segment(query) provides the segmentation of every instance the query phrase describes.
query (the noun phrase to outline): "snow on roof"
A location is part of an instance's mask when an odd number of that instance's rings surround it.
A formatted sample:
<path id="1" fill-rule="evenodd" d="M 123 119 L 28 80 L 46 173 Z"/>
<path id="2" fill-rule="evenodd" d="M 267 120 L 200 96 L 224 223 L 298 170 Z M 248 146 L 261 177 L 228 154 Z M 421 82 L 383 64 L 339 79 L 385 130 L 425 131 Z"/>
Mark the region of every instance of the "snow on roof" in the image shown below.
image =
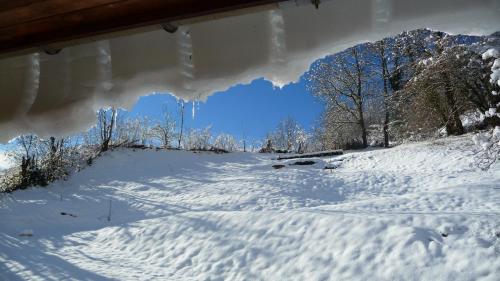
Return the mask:
<path id="1" fill-rule="evenodd" d="M 298 5 L 296 1 L 282 2 L 279 9 L 181 26 L 174 34 L 160 30 L 95 42 L 67 48 L 55 55 L 40 53 L 0 60 L 0 141 L 4 142 L 22 133 L 31 132 L 42 136 L 67 134 L 85 129 L 95 121 L 95 110 L 111 105 L 130 108 L 140 96 L 157 92 L 169 92 L 184 100 L 203 100 L 214 92 L 226 90 L 232 85 L 248 83 L 257 78 L 263 77 L 279 87 L 297 80 L 309 67 L 314 60 L 336 52 L 361 42 L 375 40 L 407 30 L 425 27 L 453 33 L 474 34 L 491 34 L 500 26 L 499 9 L 492 0 L 428 0 L 370 1 L 337 0 L 333 1 L 322 1 L 318 10 L 311 4 Z"/>

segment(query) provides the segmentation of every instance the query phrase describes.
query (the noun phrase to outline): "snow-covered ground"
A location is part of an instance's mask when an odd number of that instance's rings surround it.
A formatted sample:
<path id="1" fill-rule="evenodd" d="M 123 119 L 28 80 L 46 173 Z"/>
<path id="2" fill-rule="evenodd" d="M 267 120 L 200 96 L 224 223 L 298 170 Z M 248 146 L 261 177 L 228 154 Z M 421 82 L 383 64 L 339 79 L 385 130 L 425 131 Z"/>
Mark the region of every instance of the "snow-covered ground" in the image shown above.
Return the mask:
<path id="1" fill-rule="evenodd" d="M 12 165 L 11 161 L 4 152 L 0 151 L 0 173 L 4 170 L 5 170 L 11 167 Z"/>
<path id="2" fill-rule="evenodd" d="M 69 180 L 49 187 L 16 192 L 0 197 L 0 280 L 153 280 L 500 280 L 500 166 L 496 165 L 488 172 L 479 171 L 469 166 L 472 158 L 470 136 L 391 148 L 353 153 L 321 160 L 311 166 L 290 166 L 277 170 L 271 168 L 274 164 L 295 162 L 273 160 L 271 155 L 240 153 L 221 155 L 175 151 L 117 151 L 108 154 Z M 325 165 L 339 167 L 333 170 L 324 170 Z"/>

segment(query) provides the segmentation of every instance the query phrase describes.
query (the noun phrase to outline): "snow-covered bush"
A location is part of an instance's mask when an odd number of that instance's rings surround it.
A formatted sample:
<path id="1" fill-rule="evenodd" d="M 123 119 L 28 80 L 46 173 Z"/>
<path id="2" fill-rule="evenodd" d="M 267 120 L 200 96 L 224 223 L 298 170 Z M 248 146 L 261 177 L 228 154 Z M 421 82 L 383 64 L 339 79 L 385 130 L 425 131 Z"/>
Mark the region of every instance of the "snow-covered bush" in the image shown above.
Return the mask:
<path id="1" fill-rule="evenodd" d="M 213 147 L 217 149 L 224 150 L 228 152 L 232 152 L 238 150 L 238 143 L 236 139 L 231 135 L 222 133 L 224 134 L 222 134 L 218 135 L 215 139 L 213 143 Z"/>
<path id="2" fill-rule="evenodd" d="M 112 142 L 113 146 L 119 146 L 142 145 L 151 145 L 152 141 L 153 141 L 155 136 L 153 130 L 154 127 L 151 126 L 152 121 L 146 116 L 131 119 L 121 118 L 116 121 L 115 133 L 112 137 Z"/>
<path id="3" fill-rule="evenodd" d="M 161 147 L 166 148 L 170 147 L 176 136 L 176 129 L 177 123 L 175 119 L 172 115 L 168 110 L 167 107 L 164 107 L 162 117 L 150 130 L 150 137 L 152 138 L 151 142 L 157 142 Z"/>
<path id="4" fill-rule="evenodd" d="M 474 137 L 474 141 L 479 148 L 476 159 L 476 165 L 482 169 L 487 169 L 500 158 L 500 126 L 496 126 L 493 130 L 485 133 L 478 134 Z M 485 117 L 492 120 L 496 123 L 500 121 L 500 102 L 499 98 L 500 86 L 500 51 L 497 49 L 491 48 L 482 54 L 482 59 L 488 62 L 488 64 L 491 68 L 490 83 L 494 86 L 490 96 L 491 99 L 498 103 L 491 105 L 488 111 L 484 112 Z"/>
<path id="5" fill-rule="evenodd" d="M 489 103 L 489 109 L 485 110 L 484 114 L 487 120 L 490 120 L 489 123 L 493 123 L 495 125 L 500 125 L 500 53 L 499 49 L 491 48 L 482 54 L 482 58 L 487 64 L 491 72 L 489 76 L 492 87 L 487 95 Z"/>
<path id="6" fill-rule="evenodd" d="M 2 191 L 13 191 L 19 189 L 23 189 L 32 186 L 44 186 L 54 181 L 65 178 L 74 170 L 80 168 L 83 163 L 85 158 L 84 153 L 86 150 L 82 149 L 70 139 L 58 138 L 41 139 L 33 135 L 24 135 L 13 140 L 13 144 L 17 146 L 18 148 L 9 153 L 12 162 L 17 164 L 3 174 L 1 180 Z"/>
<path id="7" fill-rule="evenodd" d="M 311 135 L 306 132 L 292 117 L 287 117 L 279 122 L 275 130 L 269 133 L 264 140 L 262 144 L 261 152 L 267 152 L 267 153 L 275 151 L 288 152 L 302 153 L 306 152 L 313 147 L 310 143 L 311 141 Z"/>
<path id="8" fill-rule="evenodd" d="M 476 154 L 476 158 L 475 165 L 484 170 L 489 169 L 495 162 L 499 160 L 500 156 L 500 126 L 498 126 L 488 132 L 475 135 L 473 139 L 478 149 Z"/>
<path id="9" fill-rule="evenodd" d="M 211 144 L 212 135 L 211 134 L 211 125 L 203 129 L 190 129 L 185 136 L 183 140 L 183 148 L 189 150 L 208 150 L 212 147 Z"/>
<path id="10" fill-rule="evenodd" d="M 150 129 L 151 134 L 150 135 L 153 140 L 151 141 L 157 141 L 161 147 L 166 148 L 170 147 L 172 142 L 176 136 L 175 132 L 176 124 L 174 120 L 170 119 L 166 119 L 161 123 L 159 123 L 154 126 Z"/>

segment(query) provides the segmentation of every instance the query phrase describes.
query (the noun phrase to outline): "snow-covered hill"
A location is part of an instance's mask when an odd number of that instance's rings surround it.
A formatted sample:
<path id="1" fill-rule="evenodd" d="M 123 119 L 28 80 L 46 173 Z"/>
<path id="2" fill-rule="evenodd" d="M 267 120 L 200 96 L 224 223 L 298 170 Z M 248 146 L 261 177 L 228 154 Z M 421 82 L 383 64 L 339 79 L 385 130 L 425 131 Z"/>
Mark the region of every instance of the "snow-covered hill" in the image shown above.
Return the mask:
<path id="1" fill-rule="evenodd" d="M 238 153 L 222 155 L 176 151 L 117 151 L 107 154 L 92 166 L 75 175 L 69 180 L 49 187 L 16 192 L 0 197 L 0 280 L 115 280 L 428 280 L 497 280 L 500 275 L 500 165 L 485 173 L 471 168 L 470 136 L 433 142 L 405 145 L 394 148 L 350 153 L 329 159 L 316 159 L 317 163 L 311 166 L 290 166 L 277 170 L 270 167 L 279 162 L 268 155 Z M 324 170 L 325 165 L 339 167 L 333 170 Z"/>

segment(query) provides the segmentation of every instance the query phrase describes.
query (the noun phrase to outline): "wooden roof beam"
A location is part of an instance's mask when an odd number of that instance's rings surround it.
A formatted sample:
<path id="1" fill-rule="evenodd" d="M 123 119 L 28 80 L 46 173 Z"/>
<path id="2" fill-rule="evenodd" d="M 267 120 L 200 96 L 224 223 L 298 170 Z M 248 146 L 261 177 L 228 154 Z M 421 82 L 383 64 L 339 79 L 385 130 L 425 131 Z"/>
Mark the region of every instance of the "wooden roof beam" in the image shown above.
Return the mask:
<path id="1" fill-rule="evenodd" d="M 37 51 L 51 45 L 62 46 L 88 38 L 104 38 L 109 34 L 163 23 L 203 17 L 244 9 L 258 7 L 279 2 L 283 0 L 79 0 L 0 0 L 0 57 L 10 56 L 24 53 Z"/>

